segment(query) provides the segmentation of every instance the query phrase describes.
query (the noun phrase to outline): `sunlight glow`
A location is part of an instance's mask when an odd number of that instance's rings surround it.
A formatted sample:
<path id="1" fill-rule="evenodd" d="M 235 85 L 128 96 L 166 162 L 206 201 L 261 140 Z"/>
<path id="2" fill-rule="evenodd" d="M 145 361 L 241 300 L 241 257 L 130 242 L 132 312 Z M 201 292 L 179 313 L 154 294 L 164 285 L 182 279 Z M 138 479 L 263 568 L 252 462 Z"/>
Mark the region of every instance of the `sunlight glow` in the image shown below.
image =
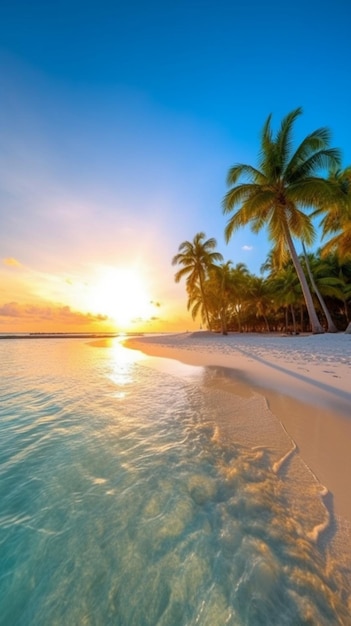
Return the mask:
<path id="1" fill-rule="evenodd" d="M 125 348 L 121 343 L 121 339 L 114 339 L 110 350 L 112 371 L 111 369 L 110 378 L 117 387 L 117 390 L 115 396 L 121 399 L 125 397 L 127 393 L 125 387 L 131 384 L 134 379 L 134 364 L 146 358 L 146 355 L 139 351 Z"/>
<path id="2" fill-rule="evenodd" d="M 147 286 L 141 274 L 137 269 L 129 268 L 109 268 L 102 268 L 100 273 L 95 283 L 90 287 L 88 302 L 90 309 L 109 316 L 121 329 L 129 329 L 135 319 L 147 320 L 153 315 L 153 306 L 150 295 L 147 290 Z"/>

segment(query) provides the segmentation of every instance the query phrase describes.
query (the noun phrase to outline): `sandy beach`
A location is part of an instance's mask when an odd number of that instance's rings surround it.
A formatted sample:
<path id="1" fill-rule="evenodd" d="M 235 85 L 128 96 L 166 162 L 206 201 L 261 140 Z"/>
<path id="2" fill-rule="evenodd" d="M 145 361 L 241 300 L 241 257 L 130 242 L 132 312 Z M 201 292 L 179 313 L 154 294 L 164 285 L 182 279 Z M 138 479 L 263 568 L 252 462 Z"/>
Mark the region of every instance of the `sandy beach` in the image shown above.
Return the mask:
<path id="1" fill-rule="evenodd" d="M 296 454 L 300 455 L 321 484 L 326 486 L 333 502 L 333 509 L 337 517 L 341 516 L 348 527 L 351 523 L 351 503 L 349 483 L 351 472 L 351 335 L 337 334 L 285 336 L 231 333 L 227 336 L 201 331 L 200 332 L 138 337 L 124 342 L 127 347 L 139 350 L 149 355 L 174 359 L 187 364 L 217 368 L 220 375 L 216 380 L 216 385 L 229 393 L 232 388 L 235 393 L 244 396 L 251 393 L 257 393 L 263 395 L 271 412 L 280 421 L 296 448 Z"/>

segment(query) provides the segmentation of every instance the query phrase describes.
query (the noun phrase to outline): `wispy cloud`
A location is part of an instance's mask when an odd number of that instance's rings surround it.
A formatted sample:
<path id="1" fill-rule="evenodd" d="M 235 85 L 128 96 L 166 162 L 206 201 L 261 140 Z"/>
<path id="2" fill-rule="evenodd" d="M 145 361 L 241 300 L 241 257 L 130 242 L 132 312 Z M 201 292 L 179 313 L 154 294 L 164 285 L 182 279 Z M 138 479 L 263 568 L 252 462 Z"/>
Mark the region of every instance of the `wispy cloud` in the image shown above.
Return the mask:
<path id="1" fill-rule="evenodd" d="M 245 251 L 251 251 L 253 248 L 253 246 L 247 245 L 243 245 L 241 249 Z"/>
<path id="2" fill-rule="evenodd" d="M 8 266 L 9 267 L 17 267 L 15 268 L 23 267 L 23 265 L 16 259 L 12 257 L 6 257 L 8 258 L 4 258 L 3 261 L 4 265 Z"/>
<path id="3" fill-rule="evenodd" d="M 109 319 L 106 315 L 99 314 L 83 313 L 78 311 L 74 311 L 68 306 L 57 306 L 53 305 L 43 306 L 28 304 L 21 304 L 15 301 L 3 304 L 0 308 L 0 317 L 18 318 L 24 320 L 40 320 L 51 321 L 59 323 L 86 324 L 105 321 Z"/>

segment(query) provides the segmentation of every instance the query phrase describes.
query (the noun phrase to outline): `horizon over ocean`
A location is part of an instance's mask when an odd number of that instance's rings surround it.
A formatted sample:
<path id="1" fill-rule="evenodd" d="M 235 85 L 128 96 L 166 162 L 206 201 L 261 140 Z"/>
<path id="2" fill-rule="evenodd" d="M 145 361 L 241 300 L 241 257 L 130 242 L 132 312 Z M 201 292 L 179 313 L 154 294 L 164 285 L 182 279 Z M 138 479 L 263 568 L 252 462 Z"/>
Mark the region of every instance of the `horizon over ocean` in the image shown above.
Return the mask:
<path id="1" fill-rule="evenodd" d="M 350 625 L 350 570 L 341 556 L 351 548 L 333 544 L 334 528 L 323 487 L 296 452 L 296 446 L 258 393 L 244 397 L 219 387 L 218 379 L 225 374 L 217 368 L 194 367 L 155 358 L 123 347 L 118 336 L 106 347 L 97 347 L 94 337 L 73 341 L 57 336 L 42 342 L 38 336 L 29 341 L 0 341 L 0 540 L 2 557 L 0 563 L 0 622 L 2 626 L 78 626 L 83 625 L 150 626 L 247 626 Z"/>

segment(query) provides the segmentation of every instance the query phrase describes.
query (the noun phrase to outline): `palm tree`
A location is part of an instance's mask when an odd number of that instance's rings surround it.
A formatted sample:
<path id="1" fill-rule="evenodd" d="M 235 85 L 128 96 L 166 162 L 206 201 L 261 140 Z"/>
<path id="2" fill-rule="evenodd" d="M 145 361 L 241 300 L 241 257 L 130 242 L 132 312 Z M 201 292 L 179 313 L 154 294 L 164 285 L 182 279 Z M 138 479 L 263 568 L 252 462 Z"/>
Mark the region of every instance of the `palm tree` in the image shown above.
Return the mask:
<path id="1" fill-rule="evenodd" d="M 193 241 L 185 241 L 180 244 L 178 248 L 178 253 L 172 258 L 172 265 L 178 264 L 183 266 L 175 275 L 175 282 L 178 283 L 182 278 L 186 277 L 186 288 L 190 299 L 192 295 L 197 289 L 199 290 L 205 317 L 209 330 L 211 330 L 211 325 L 206 301 L 206 297 L 204 289 L 205 280 L 209 270 L 214 266 L 216 262 L 220 262 L 224 259 L 221 254 L 215 250 L 217 243 L 214 238 L 206 239 L 205 233 L 201 232 L 195 235 Z"/>
<path id="2" fill-rule="evenodd" d="M 229 311 L 231 307 L 231 295 L 233 278 L 232 277 L 232 262 L 230 261 L 223 262 L 218 266 L 214 266 L 211 272 L 212 284 L 214 288 L 213 291 L 214 298 L 217 302 L 218 312 L 221 325 L 221 331 L 223 335 L 227 335 L 228 317 Z"/>
<path id="3" fill-rule="evenodd" d="M 234 319 L 236 319 L 238 326 L 238 331 L 242 333 L 242 318 L 245 313 L 246 304 L 248 299 L 247 294 L 249 281 L 251 276 L 247 267 L 243 262 L 238 262 L 231 270 L 231 274 L 232 286 L 231 295 L 233 315 Z"/>
<path id="4" fill-rule="evenodd" d="M 351 317 L 349 311 L 348 302 L 351 301 L 351 259 L 348 261 L 341 261 L 339 257 L 334 253 L 323 258 L 330 270 L 330 274 L 338 280 L 341 292 L 340 296 L 336 296 L 343 302 L 343 310 L 347 324 L 351 324 Z"/>
<path id="5" fill-rule="evenodd" d="M 300 283 L 291 261 L 289 261 L 277 271 L 271 275 L 269 279 L 271 292 L 274 300 L 278 308 L 283 306 L 285 310 L 285 328 L 287 331 L 289 326 L 288 317 L 289 308 L 291 313 L 294 334 L 298 333 L 297 332 L 295 306 L 300 305 L 303 301 L 303 297 Z M 303 330 L 303 317 L 301 314 L 301 330 Z"/>
<path id="6" fill-rule="evenodd" d="M 340 287 L 340 295 L 337 296 L 343 303 L 344 312 L 347 324 L 346 333 L 351 334 L 351 322 L 348 305 L 351 300 L 351 257 L 342 257 L 335 253 L 327 255 L 324 260 L 328 263 L 332 275 L 338 279 Z"/>
<path id="7" fill-rule="evenodd" d="M 272 290 L 271 283 L 263 278 L 264 277 L 251 276 L 248 286 L 248 293 L 256 309 L 256 316 L 263 318 L 267 331 L 270 332 L 270 327 L 267 315 L 272 306 Z"/>
<path id="8" fill-rule="evenodd" d="M 340 165 L 340 155 L 338 150 L 329 148 L 330 132 L 324 127 L 313 132 L 304 139 L 293 153 L 292 146 L 292 131 L 295 120 L 302 112 L 302 108 L 297 108 L 282 119 L 280 128 L 274 137 L 271 128 L 271 114 L 267 119 L 262 130 L 260 154 L 258 168 L 243 164 L 236 164 L 228 171 L 227 182 L 231 188 L 223 199 L 223 213 L 232 213 L 235 207 L 241 206 L 228 220 L 225 230 L 227 243 L 237 228 L 250 224 L 253 232 L 259 232 L 263 226 L 267 226 L 270 239 L 274 246 L 274 254 L 280 266 L 290 255 L 300 281 L 310 320 L 313 334 L 324 332 L 316 313 L 311 293 L 294 245 L 293 236 L 303 240 L 309 245 L 314 241 L 315 233 L 311 219 L 303 210 L 310 207 L 321 208 L 325 207 L 333 192 L 332 183 L 324 178 L 316 175 L 320 168 L 331 168 Z"/>
<path id="9" fill-rule="evenodd" d="M 203 297 L 198 286 L 196 285 L 188 297 L 187 310 L 191 312 L 192 318 L 194 321 L 199 314 L 201 321 L 204 325 L 206 322 L 206 312 L 209 317 L 209 312 L 211 303 L 207 288 L 205 289 L 206 293 L 206 301 L 207 307 L 205 311 Z"/>
<path id="10" fill-rule="evenodd" d="M 327 321 L 327 332 L 332 333 L 336 333 L 337 329 L 332 319 L 329 311 L 327 307 L 324 299 L 316 283 L 316 281 L 311 268 L 311 262 L 314 258 L 313 255 L 308 255 L 306 249 L 304 242 L 302 242 L 303 253 L 304 255 L 304 260 L 308 276 L 313 290 L 317 297 L 324 314 Z"/>

